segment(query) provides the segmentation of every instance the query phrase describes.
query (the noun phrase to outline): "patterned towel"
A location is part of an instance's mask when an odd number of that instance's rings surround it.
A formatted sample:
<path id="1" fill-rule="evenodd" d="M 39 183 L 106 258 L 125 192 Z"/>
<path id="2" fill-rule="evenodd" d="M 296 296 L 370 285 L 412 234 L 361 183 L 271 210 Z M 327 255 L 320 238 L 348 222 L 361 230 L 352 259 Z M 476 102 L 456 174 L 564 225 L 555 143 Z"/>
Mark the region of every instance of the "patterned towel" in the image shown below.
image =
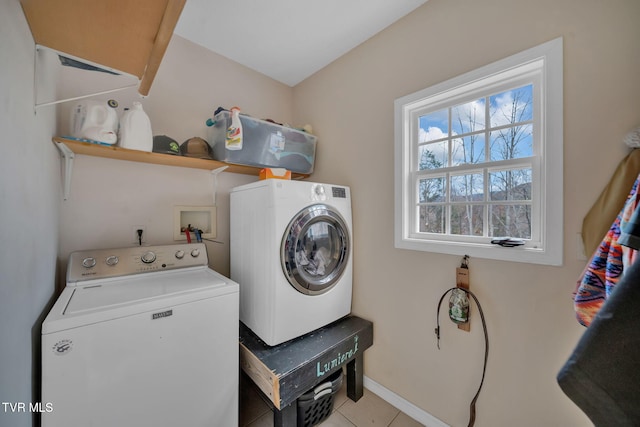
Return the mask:
<path id="1" fill-rule="evenodd" d="M 628 221 L 635 210 L 639 200 L 638 187 L 640 180 L 640 174 L 632 187 L 624 206 L 586 267 L 579 281 L 574 298 L 574 306 L 579 323 L 587 327 L 608 297 L 623 273 L 625 265 L 629 260 L 635 258 L 626 251 L 623 257 L 623 247 L 618 243 L 621 222 Z"/>

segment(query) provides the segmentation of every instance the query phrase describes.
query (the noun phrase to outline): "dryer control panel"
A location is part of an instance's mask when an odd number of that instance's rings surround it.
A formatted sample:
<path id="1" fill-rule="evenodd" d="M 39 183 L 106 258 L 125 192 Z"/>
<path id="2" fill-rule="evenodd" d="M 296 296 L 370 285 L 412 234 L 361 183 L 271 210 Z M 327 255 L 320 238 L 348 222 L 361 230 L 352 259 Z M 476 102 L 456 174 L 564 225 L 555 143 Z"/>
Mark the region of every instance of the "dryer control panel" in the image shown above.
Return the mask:
<path id="1" fill-rule="evenodd" d="M 182 244 L 112 249 L 87 250 L 70 253 L 67 274 L 67 285 L 73 285 L 81 281 L 143 273 L 200 266 L 208 266 L 208 259 L 206 247 L 203 243 Z"/>

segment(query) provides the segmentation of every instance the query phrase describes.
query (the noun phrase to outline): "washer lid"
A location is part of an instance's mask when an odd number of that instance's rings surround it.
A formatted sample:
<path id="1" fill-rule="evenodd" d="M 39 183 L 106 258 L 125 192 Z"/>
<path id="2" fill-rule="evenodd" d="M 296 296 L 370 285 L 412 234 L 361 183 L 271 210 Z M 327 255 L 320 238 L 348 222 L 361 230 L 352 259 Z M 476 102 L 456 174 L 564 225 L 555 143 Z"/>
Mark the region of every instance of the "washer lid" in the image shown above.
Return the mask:
<path id="1" fill-rule="evenodd" d="M 128 304 L 132 304 L 179 294 L 192 293 L 204 289 L 225 285 L 223 281 L 210 274 L 209 269 L 198 269 L 194 271 L 184 271 L 159 273 L 150 273 L 117 280 L 103 280 L 77 287 L 70 300 L 65 311 L 64 315 L 74 315 L 80 313 L 111 308 Z"/>
<path id="2" fill-rule="evenodd" d="M 141 313 L 227 294 L 238 292 L 239 285 L 207 267 L 195 267 L 186 269 L 139 274 L 131 276 L 88 281 L 79 286 L 67 286 L 44 322 L 42 332 L 43 334 Z"/>

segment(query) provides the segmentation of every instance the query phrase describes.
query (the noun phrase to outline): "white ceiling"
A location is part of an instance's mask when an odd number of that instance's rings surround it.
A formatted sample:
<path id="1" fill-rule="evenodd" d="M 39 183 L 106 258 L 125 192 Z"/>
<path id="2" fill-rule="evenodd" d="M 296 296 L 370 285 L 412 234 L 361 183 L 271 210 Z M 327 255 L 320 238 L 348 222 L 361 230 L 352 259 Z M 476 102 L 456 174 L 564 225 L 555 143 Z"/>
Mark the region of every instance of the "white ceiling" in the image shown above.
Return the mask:
<path id="1" fill-rule="evenodd" d="M 425 0 L 188 0 L 175 29 L 175 33 L 208 49 L 290 86 L 295 85 L 426 2 Z"/>

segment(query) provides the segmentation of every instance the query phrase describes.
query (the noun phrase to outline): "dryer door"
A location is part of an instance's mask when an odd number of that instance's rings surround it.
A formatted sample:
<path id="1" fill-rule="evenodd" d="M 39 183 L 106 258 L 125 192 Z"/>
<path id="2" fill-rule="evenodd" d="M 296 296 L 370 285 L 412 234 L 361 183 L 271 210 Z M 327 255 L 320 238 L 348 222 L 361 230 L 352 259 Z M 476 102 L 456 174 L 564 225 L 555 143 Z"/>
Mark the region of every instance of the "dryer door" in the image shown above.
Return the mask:
<path id="1" fill-rule="evenodd" d="M 350 252 L 349 232 L 346 223 L 340 214 L 327 205 L 317 204 L 308 207 L 299 212 L 289 224 L 284 234 L 281 246 L 281 260 L 284 273 L 291 285 L 300 292 L 310 295 L 317 295 L 326 292 L 334 286 L 340 278 L 345 270 Z"/>

